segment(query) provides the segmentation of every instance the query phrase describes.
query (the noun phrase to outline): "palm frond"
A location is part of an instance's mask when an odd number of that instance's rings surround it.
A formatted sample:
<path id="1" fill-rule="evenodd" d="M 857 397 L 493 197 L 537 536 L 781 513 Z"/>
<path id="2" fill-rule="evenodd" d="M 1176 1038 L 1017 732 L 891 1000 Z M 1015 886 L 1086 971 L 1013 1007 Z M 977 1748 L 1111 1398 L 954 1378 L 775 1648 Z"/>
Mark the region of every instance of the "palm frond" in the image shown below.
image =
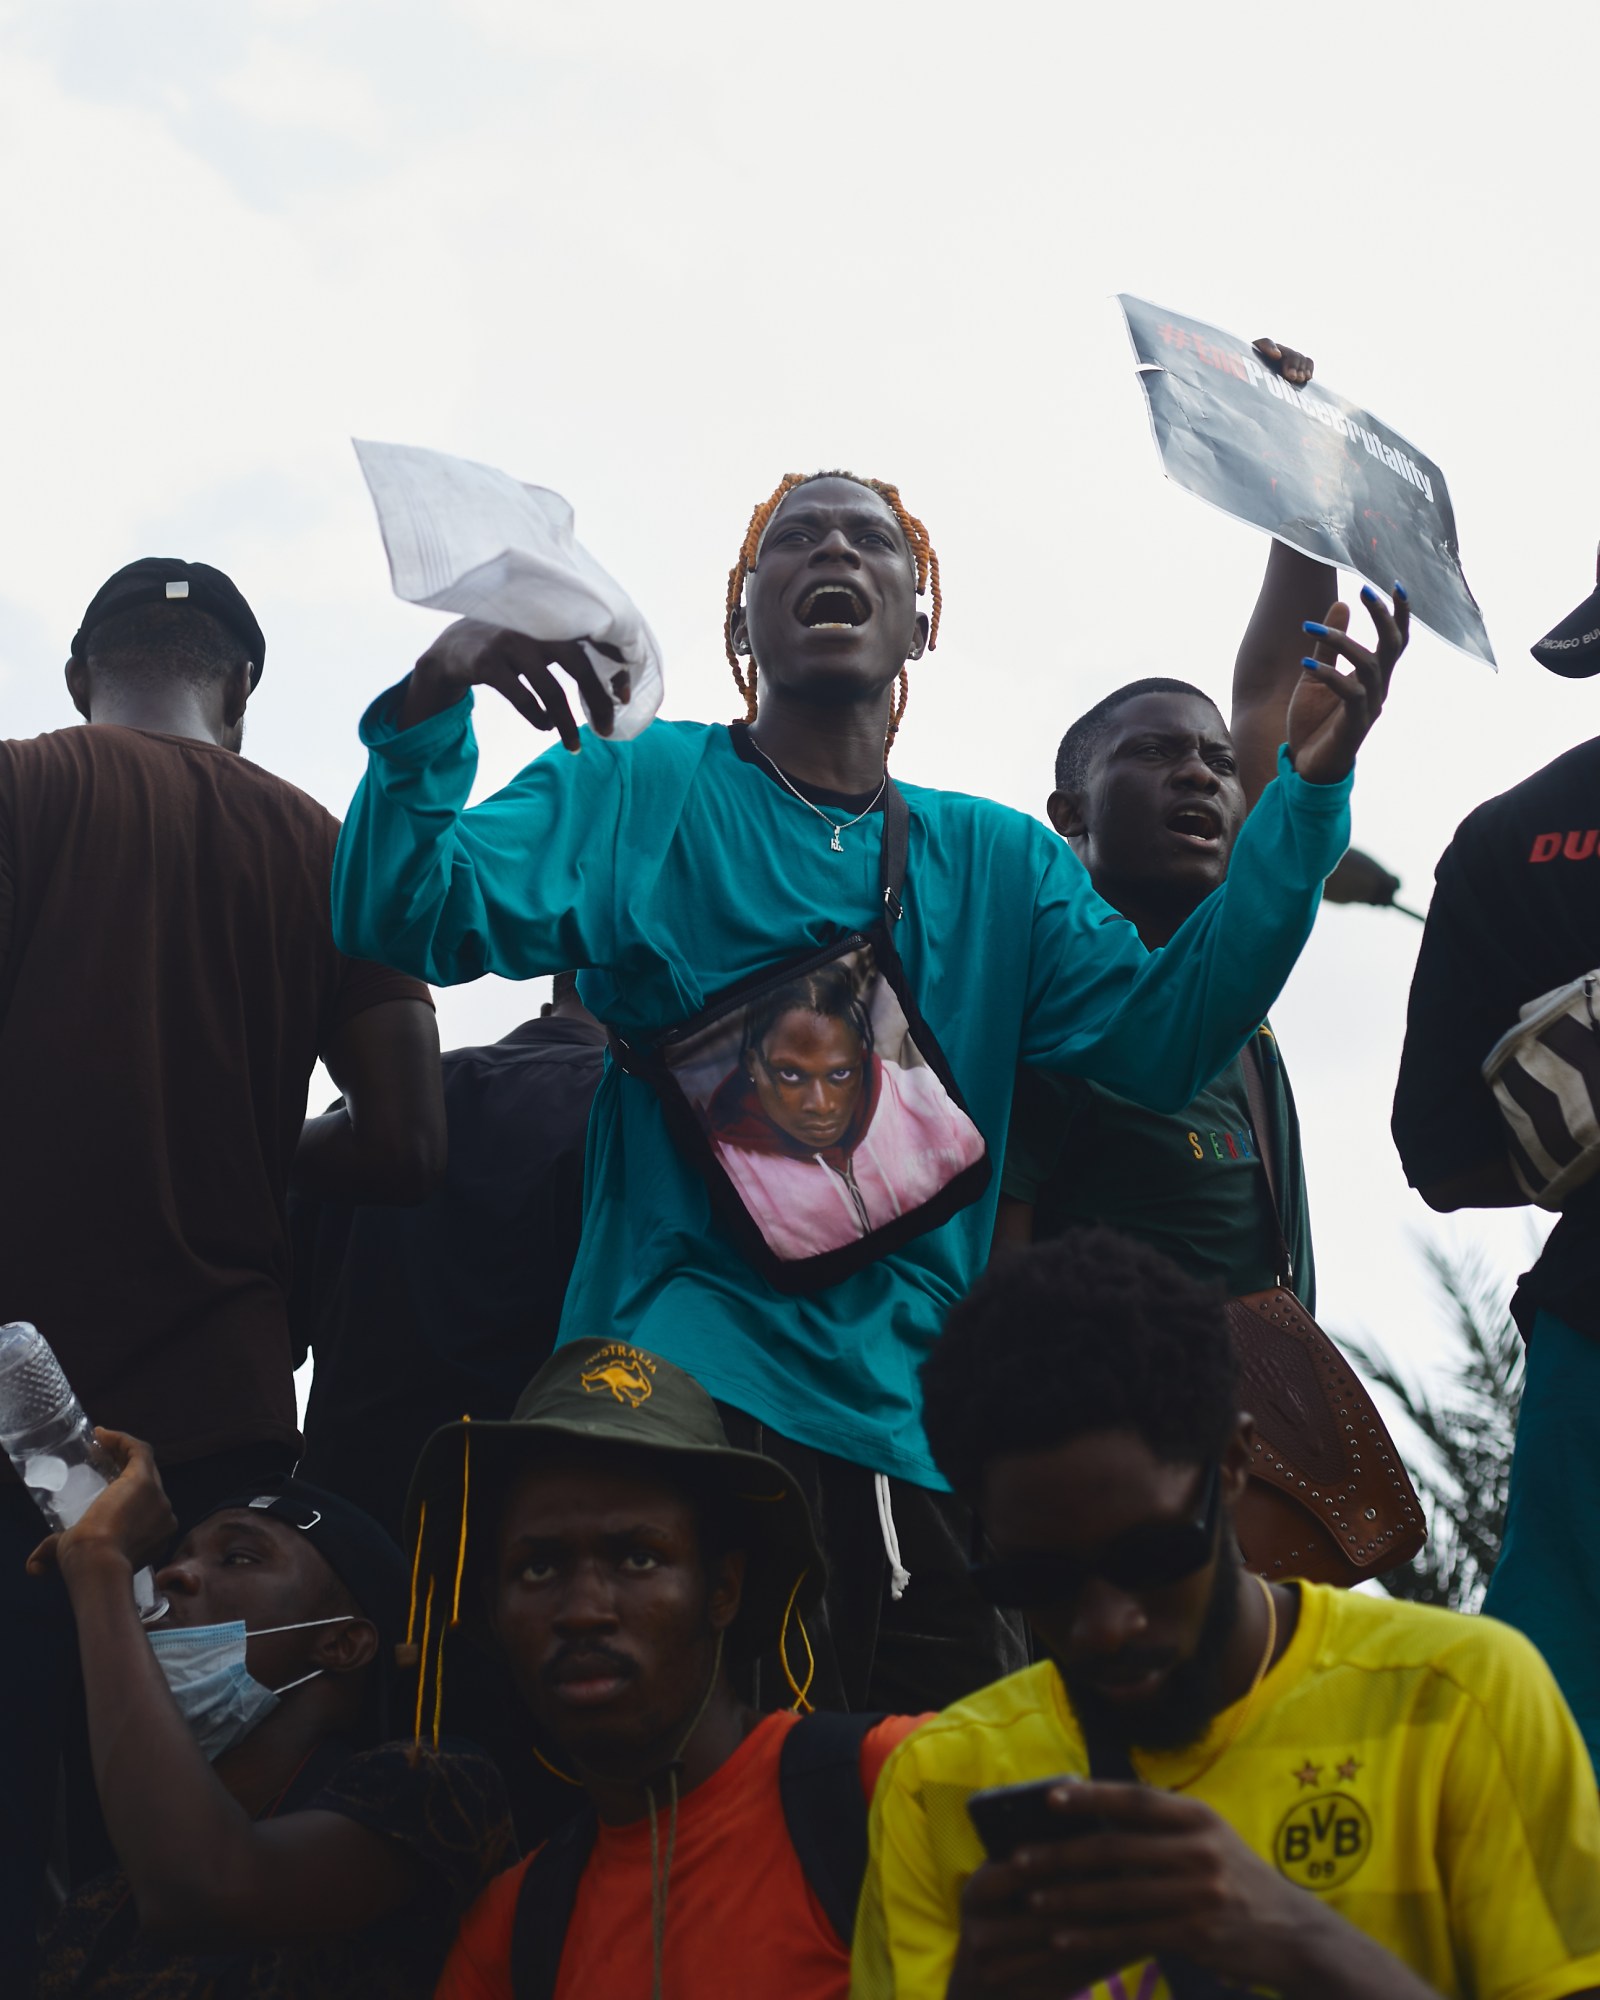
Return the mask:
<path id="1" fill-rule="evenodd" d="M 1401 1372 L 1379 1346 L 1349 1338 L 1341 1341 L 1363 1373 L 1390 1393 L 1426 1448 L 1425 1460 L 1410 1467 L 1428 1520 L 1429 1540 L 1416 1559 L 1379 1580 L 1394 1595 L 1470 1611 L 1478 1609 L 1498 1558 L 1503 1537 L 1511 1459 L 1523 1382 L 1523 1347 L 1509 1310 L 1509 1288 L 1480 1249 L 1450 1252 L 1428 1243 L 1422 1253 L 1444 1304 L 1453 1347 L 1448 1381 L 1434 1394 Z"/>

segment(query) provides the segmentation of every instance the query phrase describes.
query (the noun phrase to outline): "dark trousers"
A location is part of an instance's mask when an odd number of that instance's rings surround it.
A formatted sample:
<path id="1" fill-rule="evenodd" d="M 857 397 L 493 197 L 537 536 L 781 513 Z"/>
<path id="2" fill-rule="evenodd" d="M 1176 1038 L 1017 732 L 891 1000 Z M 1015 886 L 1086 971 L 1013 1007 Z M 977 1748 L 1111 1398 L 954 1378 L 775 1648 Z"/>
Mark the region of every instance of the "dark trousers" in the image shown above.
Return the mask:
<path id="1" fill-rule="evenodd" d="M 895 1601 L 872 1473 L 864 1468 L 785 1438 L 743 1412 L 718 1404 L 731 1444 L 773 1457 L 793 1475 L 807 1501 L 830 1569 L 823 1604 L 805 1622 L 817 1667 L 808 1698 L 817 1709 L 914 1713 L 940 1709 L 1029 1664 L 1026 1632 L 1020 1617 L 999 1612 L 977 1595 L 966 1576 L 972 1513 L 957 1497 L 891 1478 L 887 1484 L 903 1567 L 912 1579 Z M 775 1653 L 757 1662 L 742 1691 L 762 1709 L 788 1708 L 795 1699 Z M 787 1649 L 790 1670 L 803 1680 L 805 1647 L 792 1625 Z"/>
<path id="2" fill-rule="evenodd" d="M 59 1777 L 65 1769 L 66 1843 L 60 1887 L 74 1885 L 110 1865 L 112 1858 L 95 1798 L 74 1620 L 59 1576 L 30 1577 L 23 1566 L 50 1528 L 21 1485 L 6 1482 L 0 1489 L 0 1713 L 8 1718 L 10 1738 L 0 1796 L 0 1994 L 27 1993 L 31 1984 L 37 1926 L 46 1904 L 45 1875 L 50 1856 Z M 166 1468 L 161 1475 L 181 1525 L 188 1525 L 272 1472 L 291 1470 L 294 1453 L 286 1446 L 256 1445 Z"/>

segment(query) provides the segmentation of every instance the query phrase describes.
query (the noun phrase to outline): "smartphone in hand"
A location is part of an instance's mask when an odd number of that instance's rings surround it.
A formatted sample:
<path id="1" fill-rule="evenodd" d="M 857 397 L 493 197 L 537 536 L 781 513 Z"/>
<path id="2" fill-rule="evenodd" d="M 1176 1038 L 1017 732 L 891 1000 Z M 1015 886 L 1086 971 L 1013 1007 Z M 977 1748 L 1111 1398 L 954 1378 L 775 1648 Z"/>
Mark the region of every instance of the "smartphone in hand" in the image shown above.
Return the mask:
<path id="1" fill-rule="evenodd" d="M 1100 1821 L 1080 1818 L 1066 1819 L 1050 1804 L 1050 1796 L 1060 1785 L 1081 1782 L 1074 1774 L 1064 1774 L 1048 1779 L 985 1789 L 973 1793 L 967 1802 L 967 1812 L 990 1860 L 1006 1860 L 1021 1847 L 1045 1845 L 1075 1838 L 1099 1829 Z"/>

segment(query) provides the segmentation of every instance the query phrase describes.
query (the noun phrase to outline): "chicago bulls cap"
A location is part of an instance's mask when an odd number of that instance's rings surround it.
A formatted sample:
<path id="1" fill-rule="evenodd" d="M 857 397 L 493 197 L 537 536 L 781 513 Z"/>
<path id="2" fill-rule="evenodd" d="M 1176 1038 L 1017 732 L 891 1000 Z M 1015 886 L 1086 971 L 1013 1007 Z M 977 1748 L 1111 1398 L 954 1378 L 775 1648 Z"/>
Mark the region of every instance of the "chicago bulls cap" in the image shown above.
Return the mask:
<path id="1" fill-rule="evenodd" d="M 1600 561 L 1597 561 L 1597 588 L 1576 609 L 1530 648 L 1533 657 L 1550 671 L 1567 678 L 1585 678 L 1600 673 Z"/>

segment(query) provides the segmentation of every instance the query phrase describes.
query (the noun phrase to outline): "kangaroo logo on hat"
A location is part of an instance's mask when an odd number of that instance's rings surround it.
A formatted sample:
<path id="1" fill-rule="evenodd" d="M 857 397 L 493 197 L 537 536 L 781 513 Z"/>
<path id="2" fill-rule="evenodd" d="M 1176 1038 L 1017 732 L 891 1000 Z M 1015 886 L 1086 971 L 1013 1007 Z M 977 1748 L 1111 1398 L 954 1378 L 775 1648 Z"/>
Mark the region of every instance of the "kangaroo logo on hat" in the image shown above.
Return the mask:
<path id="1" fill-rule="evenodd" d="M 594 1364 L 580 1374 L 580 1384 L 587 1393 L 595 1393 L 608 1389 L 618 1403 L 626 1403 L 637 1410 L 653 1393 L 649 1375 L 656 1368 L 653 1358 L 625 1345 L 617 1344 L 599 1350 Z"/>

